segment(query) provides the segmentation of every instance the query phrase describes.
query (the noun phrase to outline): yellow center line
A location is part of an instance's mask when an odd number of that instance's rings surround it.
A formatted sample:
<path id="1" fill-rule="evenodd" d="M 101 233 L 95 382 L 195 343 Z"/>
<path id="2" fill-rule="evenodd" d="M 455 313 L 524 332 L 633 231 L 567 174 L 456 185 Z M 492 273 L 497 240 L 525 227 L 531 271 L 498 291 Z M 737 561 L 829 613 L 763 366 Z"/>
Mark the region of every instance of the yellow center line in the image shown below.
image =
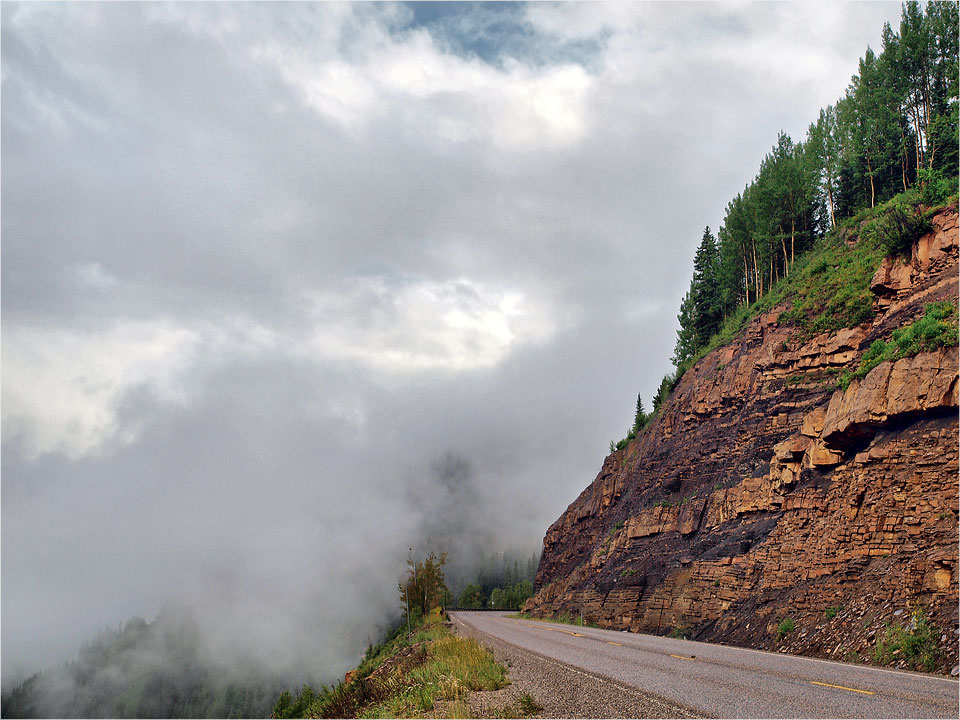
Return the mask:
<path id="1" fill-rule="evenodd" d="M 812 684 L 844 690 L 855 692 L 863 694 L 872 695 L 876 694 L 876 693 L 869 691 L 853 688 L 825 683 L 815 681 L 811 681 Z"/>
<path id="2" fill-rule="evenodd" d="M 578 637 L 585 637 L 582 634 L 575 632 L 557 628 L 546 627 L 542 625 L 537 625 L 526 623 L 524 623 L 526 626 L 538 629 L 564 633 L 570 635 Z"/>
<path id="3" fill-rule="evenodd" d="M 849 691 L 869 695 L 875 695 L 875 692 L 826 683 L 815 681 L 809 681 L 815 685 Z M 545 627 L 544 625 L 528 623 L 523 624 L 529 627 L 546 630 L 565 633 L 577 637 L 585 637 L 582 634 L 572 631 L 559 628 Z M 670 657 L 687 660 L 695 660 L 695 656 L 685 656 L 671 653 Z M 610 645 L 623 647 L 622 643 L 611 641 L 605 641 Z"/>

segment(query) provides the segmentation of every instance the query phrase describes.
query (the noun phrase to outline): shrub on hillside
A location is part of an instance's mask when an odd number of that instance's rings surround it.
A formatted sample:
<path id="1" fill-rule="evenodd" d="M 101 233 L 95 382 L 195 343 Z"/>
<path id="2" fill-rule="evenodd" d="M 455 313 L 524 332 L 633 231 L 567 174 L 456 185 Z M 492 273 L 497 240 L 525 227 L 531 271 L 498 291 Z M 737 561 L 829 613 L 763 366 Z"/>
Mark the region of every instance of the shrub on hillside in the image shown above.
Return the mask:
<path id="1" fill-rule="evenodd" d="M 920 210 L 917 206 L 903 201 L 892 203 L 888 209 L 865 228 L 866 235 L 887 255 L 909 255 L 913 244 L 916 240 L 931 228 L 931 223 Z"/>
<path id="2" fill-rule="evenodd" d="M 922 189 L 921 196 L 922 202 L 929 207 L 939 206 L 947 202 L 950 197 L 958 192 L 958 182 L 956 177 L 944 177 L 940 171 L 924 168 L 918 172 Z"/>

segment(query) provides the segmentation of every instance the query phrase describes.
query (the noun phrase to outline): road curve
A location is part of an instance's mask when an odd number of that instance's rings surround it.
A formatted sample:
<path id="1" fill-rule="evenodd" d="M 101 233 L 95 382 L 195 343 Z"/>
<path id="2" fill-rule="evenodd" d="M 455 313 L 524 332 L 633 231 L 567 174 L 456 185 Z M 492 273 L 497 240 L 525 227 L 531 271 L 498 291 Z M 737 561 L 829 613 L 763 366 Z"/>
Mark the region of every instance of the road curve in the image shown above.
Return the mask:
<path id="1" fill-rule="evenodd" d="M 895 718 L 960 717 L 957 682 L 952 679 L 677 639 L 511 618 L 505 613 L 451 611 L 452 621 L 546 657 L 602 677 L 606 677 L 709 716 L 740 718 L 813 718 L 828 717 Z"/>

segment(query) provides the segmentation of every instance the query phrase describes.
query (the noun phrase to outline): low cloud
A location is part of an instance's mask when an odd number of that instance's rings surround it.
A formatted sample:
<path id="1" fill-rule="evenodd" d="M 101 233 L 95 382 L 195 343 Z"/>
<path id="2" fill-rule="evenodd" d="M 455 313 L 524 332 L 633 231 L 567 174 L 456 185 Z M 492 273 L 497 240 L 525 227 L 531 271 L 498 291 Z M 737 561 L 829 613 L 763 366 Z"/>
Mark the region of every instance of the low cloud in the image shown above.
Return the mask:
<path id="1" fill-rule="evenodd" d="M 552 332 L 552 322 L 545 307 L 527 299 L 522 292 L 495 289 L 463 278 L 442 282 L 387 283 L 383 278 L 363 278 L 346 283 L 340 290 L 319 292 L 312 299 L 313 332 L 308 341 L 308 347 L 320 357 L 351 362 L 387 372 L 461 371 L 495 367 L 510 353 L 516 343 L 547 342 Z"/>
<path id="2" fill-rule="evenodd" d="M 194 358 L 199 340 L 196 333 L 166 321 L 147 322 L 122 320 L 99 332 L 81 332 L 64 328 L 40 328 L 16 327 L 5 332 L 2 356 L 4 376 L 2 399 L 3 432 L 22 437 L 29 459 L 50 452 L 60 452 L 73 459 L 98 450 L 104 442 L 119 433 L 130 437 L 134 429 L 118 427 L 116 413 L 123 394 L 132 387 L 147 384 L 152 391 L 170 403 L 183 400 L 183 391 L 178 385 L 178 376 Z"/>

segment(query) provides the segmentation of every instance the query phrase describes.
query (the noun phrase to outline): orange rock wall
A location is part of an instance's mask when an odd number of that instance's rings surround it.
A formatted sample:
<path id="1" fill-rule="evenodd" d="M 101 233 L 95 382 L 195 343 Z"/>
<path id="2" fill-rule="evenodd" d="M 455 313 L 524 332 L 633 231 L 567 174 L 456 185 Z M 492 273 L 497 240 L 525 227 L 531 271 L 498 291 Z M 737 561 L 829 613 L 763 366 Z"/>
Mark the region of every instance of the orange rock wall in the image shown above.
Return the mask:
<path id="1" fill-rule="evenodd" d="M 878 631 L 908 605 L 921 603 L 949 636 L 940 662 L 948 668 L 956 661 L 958 582 L 958 368 L 957 347 L 879 365 L 845 391 L 835 389 L 837 371 L 854 367 L 870 343 L 921 315 L 924 302 L 957 298 L 957 214 L 955 208 L 935 218 L 935 230 L 917 241 L 911 263 L 895 272 L 899 285 L 891 291 L 893 261 L 887 258 L 874 279 L 878 313 L 873 324 L 823 335 L 797 347 L 790 328 L 777 326 L 777 311 L 754 320 L 735 343 L 714 351 L 686 373 L 663 410 L 637 441 L 607 457 L 599 475 L 547 531 L 534 596 L 525 609 L 541 615 L 571 612 L 600 625 L 642 631 L 682 631 L 700 638 L 851 659 L 851 653 L 866 657 Z M 800 629 L 782 642 L 774 639 L 778 622 L 789 615 Z M 841 608 L 828 620 L 826 608 Z"/>

